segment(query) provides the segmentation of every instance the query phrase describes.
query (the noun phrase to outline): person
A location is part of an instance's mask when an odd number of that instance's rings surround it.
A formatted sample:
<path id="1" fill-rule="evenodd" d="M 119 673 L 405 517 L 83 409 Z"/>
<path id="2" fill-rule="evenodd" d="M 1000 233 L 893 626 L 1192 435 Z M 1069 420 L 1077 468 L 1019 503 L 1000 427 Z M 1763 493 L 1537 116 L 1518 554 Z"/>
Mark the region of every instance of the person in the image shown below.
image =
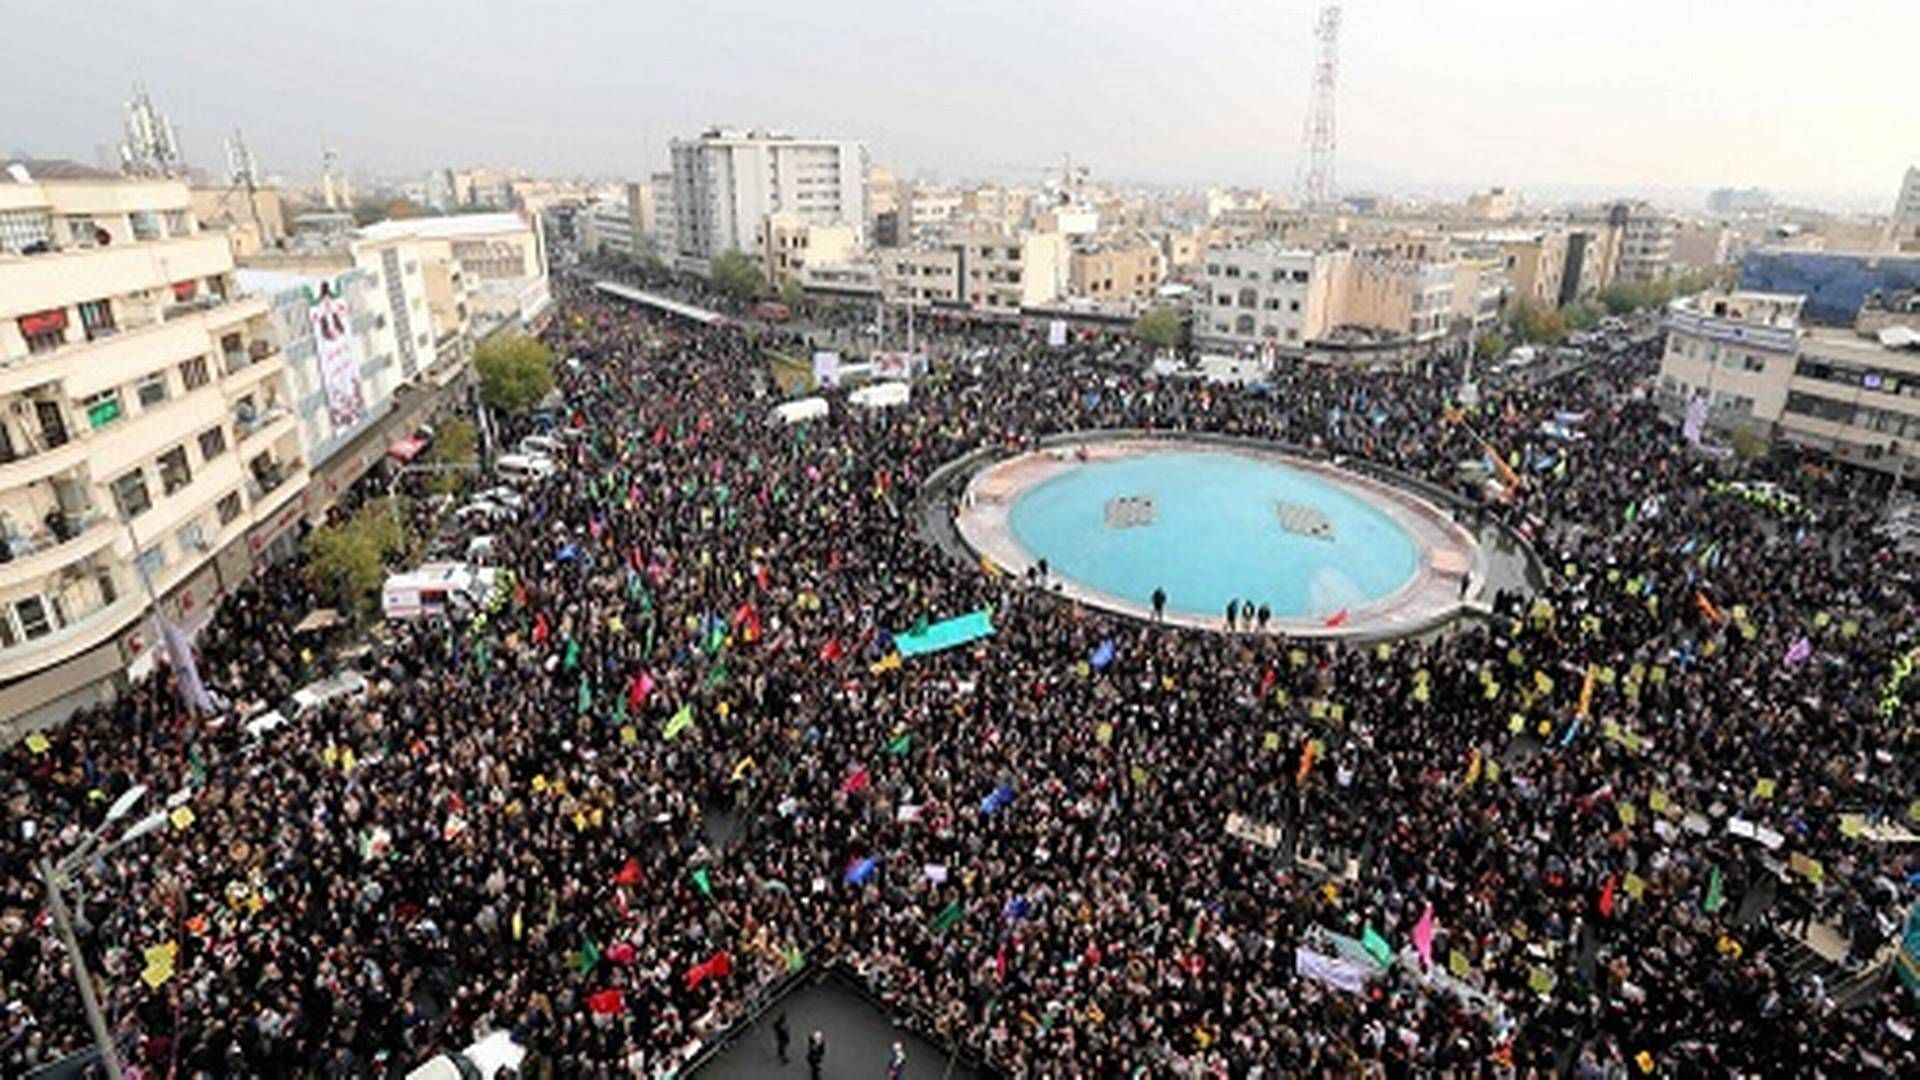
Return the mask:
<path id="1" fill-rule="evenodd" d="M 824 1034 L 819 1030 L 815 1030 L 810 1037 L 807 1055 L 807 1060 L 810 1072 L 810 1080 L 821 1080 L 824 1061 L 827 1049 Z"/>
<path id="2" fill-rule="evenodd" d="M 902 1042 L 896 1041 L 892 1044 L 890 1056 L 886 1072 L 886 1080 L 901 1080 L 904 1076 L 904 1067 L 906 1057 Z"/>
<path id="3" fill-rule="evenodd" d="M 1232 631 L 1236 629 L 1236 622 L 1239 609 L 1239 605 L 1237 600 L 1230 599 L 1226 604 L 1225 613 L 1225 625 L 1227 630 Z"/>
<path id="4" fill-rule="evenodd" d="M 783 1066 L 789 1063 L 789 1046 L 791 1037 L 786 1015 L 783 1011 L 776 1017 L 773 1027 L 773 1032 L 775 1040 L 778 1059 Z"/>
<path id="5" fill-rule="evenodd" d="M 1167 600 L 1167 595 L 1163 587 L 1156 587 L 1151 596 L 1153 615 L 1156 622 L 1162 621 Z"/>
<path id="6" fill-rule="evenodd" d="M 1257 617 L 1259 629 L 1263 631 L 1267 629 L 1271 616 L 1271 610 L 1269 604 L 1263 603 L 1258 606 Z"/>

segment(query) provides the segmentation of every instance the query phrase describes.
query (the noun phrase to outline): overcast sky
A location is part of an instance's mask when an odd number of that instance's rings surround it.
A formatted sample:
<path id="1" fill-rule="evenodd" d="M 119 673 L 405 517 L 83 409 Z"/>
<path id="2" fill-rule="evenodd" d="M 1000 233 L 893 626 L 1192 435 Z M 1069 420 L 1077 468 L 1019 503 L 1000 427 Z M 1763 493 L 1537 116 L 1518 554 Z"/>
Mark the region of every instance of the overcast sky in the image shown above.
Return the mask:
<path id="1" fill-rule="evenodd" d="M 267 171 L 311 176 L 327 144 L 354 170 L 391 174 L 489 162 L 546 172 L 629 175 L 664 166 L 668 139 L 716 122 L 867 139 L 875 161 L 951 179 L 1058 163 L 1064 151 L 1108 179 L 1287 186 L 1293 180 L 1310 78 L 1314 0 L 816 0 L 628 0 L 328 0 L 311 4 L 278 0 L 21 0 L 0 14 L 12 47 L 0 69 L 0 148 L 89 161 L 119 138 L 121 104 L 138 77 L 178 127 L 189 162 L 218 168 L 222 133 L 241 126 Z M 1920 162 L 1920 110 L 1911 49 L 1920 36 L 1920 0 L 1349 0 L 1340 42 L 1338 184 L 1343 190 L 1448 191 L 1500 183 L 1538 194 L 1677 192 L 1747 184 L 1885 210 L 1907 165 Z"/>

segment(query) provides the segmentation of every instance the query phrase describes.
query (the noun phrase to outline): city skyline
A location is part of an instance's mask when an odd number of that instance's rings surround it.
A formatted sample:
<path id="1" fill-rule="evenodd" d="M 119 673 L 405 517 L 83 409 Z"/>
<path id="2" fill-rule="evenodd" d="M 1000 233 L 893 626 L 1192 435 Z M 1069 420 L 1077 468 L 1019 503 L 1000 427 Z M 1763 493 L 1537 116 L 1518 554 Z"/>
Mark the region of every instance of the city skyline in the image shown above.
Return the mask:
<path id="1" fill-rule="evenodd" d="M 0 91 L 19 101 L 48 85 L 62 90 L 0 130 L 2 148 L 90 161 L 117 136 L 121 105 L 138 79 L 177 124 L 188 162 L 216 168 L 224 135 L 242 128 L 269 172 L 311 177 L 328 145 L 352 171 L 395 176 L 447 165 L 497 163 L 548 174 L 635 175 L 665 167 L 668 141 L 719 123 L 861 139 L 898 172 L 956 178 L 1037 174 L 1070 154 L 1104 180 L 1289 188 L 1295 173 L 1311 63 L 1313 0 L 1258 7 L 1200 2 L 1167 34 L 1163 15 L 1143 4 L 976 5 L 964 20 L 858 2 L 800 11 L 752 3 L 717 3 L 662 19 L 654 12 L 575 2 L 527 19 L 464 23 L 451 48 L 432 47 L 453 8 L 350 4 L 262 11 L 221 1 L 165 14 L 113 0 L 101 11 L 43 7 L 13 20 L 29 37 L 91 41 L 87 51 L 24 55 L 0 77 Z M 1463 10 L 1402 3 L 1348 3 L 1341 43 L 1338 186 L 1343 190 L 1446 194 L 1499 184 L 1547 199 L 1622 194 L 1687 196 L 1720 186 L 1754 186 L 1844 209 L 1885 211 L 1915 148 L 1879 133 L 1920 130 L 1920 104 L 1883 92 L 1906 35 L 1862 32 L 1912 14 L 1900 4 L 1861 0 L 1814 10 L 1786 3 L 1748 5 L 1734 24 L 1708 10 L 1635 1 L 1605 10 L 1550 10 L 1499 0 Z M 280 47 L 304 55 L 302 77 L 272 55 Z M 1803 75 L 1777 77 L 1786 62 Z"/>

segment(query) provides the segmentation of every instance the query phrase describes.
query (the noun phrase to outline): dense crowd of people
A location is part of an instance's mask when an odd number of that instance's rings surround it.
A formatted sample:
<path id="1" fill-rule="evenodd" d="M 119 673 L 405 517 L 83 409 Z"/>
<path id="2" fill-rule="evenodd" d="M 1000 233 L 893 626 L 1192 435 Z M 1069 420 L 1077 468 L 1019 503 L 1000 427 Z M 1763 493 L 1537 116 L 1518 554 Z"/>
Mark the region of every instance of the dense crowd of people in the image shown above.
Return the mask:
<path id="1" fill-rule="evenodd" d="M 769 426 L 774 395 L 748 331 L 681 325 L 568 288 L 548 337 L 559 356 L 569 467 L 528 489 L 525 517 L 497 540 L 509 594 L 473 621 L 392 624 L 365 664 L 372 688 L 254 739 L 236 719 L 326 667 L 291 629 L 319 600 L 296 566 L 264 571 L 227 601 L 198 642 L 200 674 L 231 706 L 220 719 L 190 716 L 164 676 L 7 753 L 0 858 L 0 1069 L 12 1076 L 88 1043 L 65 952 L 46 928 L 31 859 L 70 850 L 127 786 L 192 790 L 187 819 L 85 870 L 76 916 L 112 1022 L 146 1076 L 381 1075 L 505 1028 L 557 1075 L 665 1075 L 741 1017 L 758 989 L 800 965 L 846 965 L 899 1014 L 1013 1076 L 1247 1076 L 1575 1071 L 1579 1075 L 1914 1074 L 1920 1065 L 1901 988 L 1849 1009 L 1789 954 L 1810 923 L 1840 925 L 1858 959 L 1874 957 L 1913 900 L 1907 849 L 1875 839 L 1909 817 L 1919 759 L 1891 671 L 1916 640 L 1913 566 L 1875 539 L 1869 482 L 1791 461 L 1722 463 L 1685 445 L 1635 389 L 1653 369 L 1643 349 L 1544 387 L 1501 385 L 1456 422 L 1457 372 L 1284 367 L 1258 390 L 1147 376 L 1016 335 L 940 359 L 904 408 Z M 1526 475 L 1498 515 L 1527 532 L 1546 567 L 1542 589 L 1428 639 L 1348 646 L 1169 628 L 1082 609 L 925 542 L 917 512 L 929 473 L 982 445 L 1016 450 L 1051 432 L 1107 427 L 1202 431 L 1263 438 L 1390 466 L 1449 487 L 1488 443 Z M 973 646 L 898 660 L 893 634 L 990 605 L 996 633 Z M 1709 487 L 1728 470 L 1788 487 L 1805 510 L 1789 514 Z M 1367 977 L 1302 973 L 1300 948 Z"/>

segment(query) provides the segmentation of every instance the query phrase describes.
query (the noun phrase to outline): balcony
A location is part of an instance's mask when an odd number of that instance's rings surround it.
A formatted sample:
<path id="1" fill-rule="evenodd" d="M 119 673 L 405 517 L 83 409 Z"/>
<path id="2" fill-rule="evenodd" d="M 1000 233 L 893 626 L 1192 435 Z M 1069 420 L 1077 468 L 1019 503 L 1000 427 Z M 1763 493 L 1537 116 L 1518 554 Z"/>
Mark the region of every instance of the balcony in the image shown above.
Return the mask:
<path id="1" fill-rule="evenodd" d="M 98 645 L 123 629 L 141 613 L 145 606 L 145 599 L 137 588 L 120 590 L 113 602 L 95 605 L 82 612 L 70 612 L 65 625 L 54 631 L 0 650 L 0 681 L 16 679 L 55 665 Z"/>
<path id="2" fill-rule="evenodd" d="M 103 247 L 69 249 L 15 259 L 0 259 L 0 295 L 8 297 L 10 309 L 29 311 L 65 306 L 77 298 L 126 295 L 171 282 L 227 274 L 232 268 L 232 255 L 224 232 L 208 232 L 169 239 L 118 243 Z"/>
<path id="3" fill-rule="evenodd" d="M 276 439 L 291 429 L 292 410 L 275 403 L 261 410 L 235 410 L 233 423 L 237 438 L 243 446 L 257 439 Z"/>
<path id="4" fill-rule="evenodd" d="M 18 392 L 52 381 L 64 381 L 67 395 L 76 399 L 137 378 L 153 368 L 154 357 L 161 353 L 178 362 L 207 352 L 213 328 L 232 320 L 266 315 L 266 301 L 246 297 L 185 310 L 151 308 L 126 312 L 111 332 L 96 331 L 95 340 L 75 340 L 51 351 L 0 361 L 0 395 Z"/>
<path id="5" fill-rule="evenodd" d="M 83 440 L 84 430 L 70 434 L 62 434 L 57 443 L 42 434 L 37 445 L 13 447 L 11 453 L 0 458 L 0 491 L 11 490 L 71 469 L 86 460 L 87 453 Z"/>
<path id="6" fill-rule="evenodd" d="M 82 512 L 52 514 L 41 529 L 15 536 L 0 536 L 0 580 L 10 584 L 37 580 L 75 561 L 90 556 L 111 544 L 114 536 L 114 522 L 111 516 L 97 508 Z"/>

